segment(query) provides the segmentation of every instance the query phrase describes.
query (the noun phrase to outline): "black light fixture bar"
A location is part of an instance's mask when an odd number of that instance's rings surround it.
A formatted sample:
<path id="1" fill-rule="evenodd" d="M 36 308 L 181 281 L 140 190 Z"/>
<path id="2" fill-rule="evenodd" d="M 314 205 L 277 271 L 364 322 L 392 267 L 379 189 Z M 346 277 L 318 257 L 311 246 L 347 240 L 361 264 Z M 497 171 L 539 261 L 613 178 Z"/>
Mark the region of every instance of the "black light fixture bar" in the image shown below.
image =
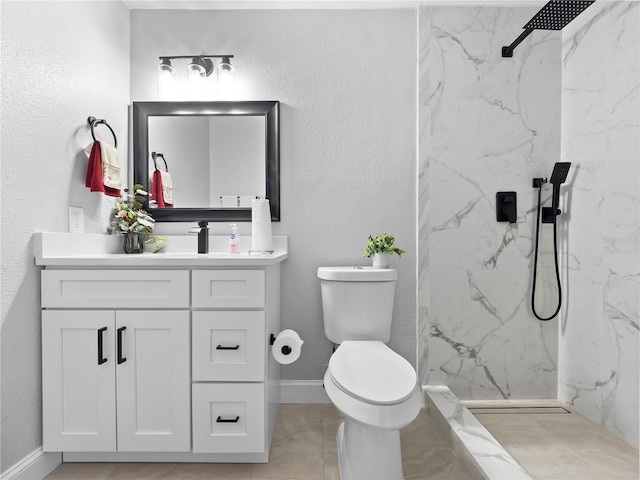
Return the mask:
<path id="1" fill-rule="evenodd" d="M 234 55 L 182 55 L 180 56 L 160 56 L 159 59 L 162 60 L 166 59 L 170 60 L 175 59 L 180 59 L 203 58 L 234 58 Z"/>

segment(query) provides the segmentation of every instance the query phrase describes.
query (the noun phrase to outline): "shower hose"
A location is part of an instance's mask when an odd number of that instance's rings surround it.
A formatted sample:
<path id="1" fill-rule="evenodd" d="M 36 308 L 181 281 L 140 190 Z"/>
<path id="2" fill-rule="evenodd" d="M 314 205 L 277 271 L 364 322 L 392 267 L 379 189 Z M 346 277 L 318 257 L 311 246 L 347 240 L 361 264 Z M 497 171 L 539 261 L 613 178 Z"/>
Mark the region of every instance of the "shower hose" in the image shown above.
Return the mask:
<path id="1" fill-rule="evenodd" d="M 531 306 L 534 316 L 541 321 L 548 321 L 554 318 L 560 311 L 562 303 L 562 291 L 559 270 L 558 252 L 557 243 L 557 224 L 556 219 L 554 216 L 553 229 L 554 249 L 555 269 L 558 294 L 558 304 L 553 314 L 548 317 L 541 317 L 537 312 L 535 306 L 535 297 L 537 278 L 537 267 L 539 239 L 541 208 L 541 192 L 542 188 L 541 184 L 538 188 L 538 203 L 537 212 L 536 235 L 534 254 L 534 260 L 533 283 L 531 301 Z"/>

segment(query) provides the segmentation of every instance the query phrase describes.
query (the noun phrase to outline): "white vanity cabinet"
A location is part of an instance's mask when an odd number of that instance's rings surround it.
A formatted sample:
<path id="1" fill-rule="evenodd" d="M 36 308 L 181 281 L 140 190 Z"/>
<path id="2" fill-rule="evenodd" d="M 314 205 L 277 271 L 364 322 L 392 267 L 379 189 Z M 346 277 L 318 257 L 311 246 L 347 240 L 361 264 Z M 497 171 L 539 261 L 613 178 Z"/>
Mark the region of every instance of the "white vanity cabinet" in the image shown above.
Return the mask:
<path id="1" fill-rule="evenodd" d="M 42 343 L 43 367 L 43 450 L 48 451 L 180 451 L 190 451 L 190 327 L 188 305 L 189 271 L 161 271 L 157 272 L 80 270 L 44 270 L 42 274 Z M 159 302 L 183 308 L 179 310 L 152 309 L 158 302 L 152 298 L 161 295 L 171 289 L 170 302 L 164 296 Z M 140 310 L 112 308 L 120 304 L 145 308 Z"/>
<path id="2" fill-rule="evenodd" d="M 280 368 L 270 352 L 270 336 L 280 332 L 280 264 L 286 257 L 286 237 L 282 239 L 283 250 L 270 256 L 173 254 L 164 255 L 78 254 L 64 250 L 78 238 L 61 234 L 38 234 L 36 238 L 36 264 L 45 266 L 41 273 L 43 379 L 43 450 L 64 452 L 64 461 L 177 462 L 267 462 L 280 402 Z"/>
<path id="3" fill-rule="evenodd" d="M 221 451 L 230 453 L 259 452 L 265 450 L 266 412 L 264 407 L 266 366 L 265 361 L 268 343 L 265 327 L 265 300 L 266 290 L 264 270 L 193 270 L 192 304 L 195 309 L 192 319 L 193 337 L 193 452 Z"/>
<path id="4" fill-rule="evenodd" d="M 42 314 L 43 368 L 43 450 L 48 451 L 179 451 L 186 452 L 190 450 L 189 341 L 189 316 L 187 311 L 143 310 L 139 311 L 85 310 L 44 310 Z"/>

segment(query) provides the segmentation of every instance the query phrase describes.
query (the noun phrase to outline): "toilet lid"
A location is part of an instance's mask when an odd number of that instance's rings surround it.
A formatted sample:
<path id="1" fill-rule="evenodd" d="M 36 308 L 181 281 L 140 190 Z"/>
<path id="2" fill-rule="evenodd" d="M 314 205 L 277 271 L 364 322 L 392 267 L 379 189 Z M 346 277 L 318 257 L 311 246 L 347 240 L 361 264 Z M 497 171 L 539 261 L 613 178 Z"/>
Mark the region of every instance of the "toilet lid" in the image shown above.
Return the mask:
<path id="1" fill-rule="evenodd" d="M 394 404 L 402 402 L 411 396 L 416 386 L 417 378 L 415 370 L 405 359 L 393 351 L 380 341 L 346 341 L 341 343 L 339 347 L 331 357 L 328 368 L 332 378 L 338 387 L 353 397 L 369 403 L 380 404 Z"/>

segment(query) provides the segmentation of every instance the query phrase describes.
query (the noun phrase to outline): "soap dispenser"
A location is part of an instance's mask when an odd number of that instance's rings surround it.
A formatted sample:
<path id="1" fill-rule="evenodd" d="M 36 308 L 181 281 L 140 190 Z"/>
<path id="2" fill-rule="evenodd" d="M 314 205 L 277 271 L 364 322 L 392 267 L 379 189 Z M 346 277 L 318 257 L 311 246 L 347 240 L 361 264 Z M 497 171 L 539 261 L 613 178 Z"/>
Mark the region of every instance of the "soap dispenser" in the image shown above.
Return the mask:
<path id="1" fill-rule="evenodd" d="M 229 248 L 229 252 L 233 254 L 237 254 L 241 253 L 240 241 L 237 224 L 231 224 L 231 230 Z"/>

